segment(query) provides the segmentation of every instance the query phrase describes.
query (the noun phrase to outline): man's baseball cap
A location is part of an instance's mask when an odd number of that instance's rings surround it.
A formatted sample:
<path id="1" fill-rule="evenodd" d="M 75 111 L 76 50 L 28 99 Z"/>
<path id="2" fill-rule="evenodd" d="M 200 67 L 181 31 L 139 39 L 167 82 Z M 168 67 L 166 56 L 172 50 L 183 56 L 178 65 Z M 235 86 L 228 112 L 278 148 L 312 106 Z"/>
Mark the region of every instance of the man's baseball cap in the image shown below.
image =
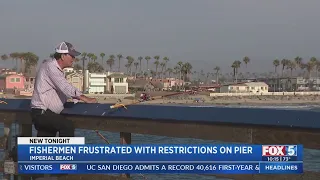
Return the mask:
<path id="1" fill-rule="evenodd" d="M 79 56 L 81 53 L 75 50 L 72 44 L 67 42 L 63 42 L 61 43 L 55 48 L 55 52 L 58 53 L 68 54 L 75 57 L 75 56 Z"/>

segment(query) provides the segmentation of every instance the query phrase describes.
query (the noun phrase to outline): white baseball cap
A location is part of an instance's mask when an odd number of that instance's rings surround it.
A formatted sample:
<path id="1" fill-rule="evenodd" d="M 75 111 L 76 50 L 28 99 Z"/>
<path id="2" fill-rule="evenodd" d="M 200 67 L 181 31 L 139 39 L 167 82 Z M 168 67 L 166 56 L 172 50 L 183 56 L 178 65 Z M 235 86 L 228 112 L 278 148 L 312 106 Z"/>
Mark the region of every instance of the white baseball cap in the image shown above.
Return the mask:
<path id="1" fill-rule="evenodd" d="M 58 53 L 68 54 L 75 57 L 75 56 L 79 56 L 81 53 L 75 50 L 72 44 L 67 42 L 62 42 L 55 48 L 55 52 Z"/>

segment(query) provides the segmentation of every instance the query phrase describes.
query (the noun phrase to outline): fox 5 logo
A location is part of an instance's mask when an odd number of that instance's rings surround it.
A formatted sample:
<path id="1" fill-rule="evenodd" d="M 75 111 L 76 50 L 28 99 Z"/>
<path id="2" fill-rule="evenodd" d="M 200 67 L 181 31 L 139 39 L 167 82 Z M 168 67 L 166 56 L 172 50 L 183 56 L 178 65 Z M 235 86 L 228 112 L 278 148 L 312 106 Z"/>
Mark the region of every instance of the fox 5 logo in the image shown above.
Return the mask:
<path id="1" fill-rule="evenodd" d="M 60 166 L 60 170 L 77 170 L 77 165 L 75 164 L 61 164 Z"/>
<path id="2" fill-rule="evenodd" d="M 297 156 L 297 146 L 295 145 L 290 145 L 286 146 L 287 157 L 288 156 Z"/>
<path id="3" fill-rule="evenodd" d="M 297 146 L 295 145 L 266 145 L 262 146 L 262 156 L 297 156 Z"/>

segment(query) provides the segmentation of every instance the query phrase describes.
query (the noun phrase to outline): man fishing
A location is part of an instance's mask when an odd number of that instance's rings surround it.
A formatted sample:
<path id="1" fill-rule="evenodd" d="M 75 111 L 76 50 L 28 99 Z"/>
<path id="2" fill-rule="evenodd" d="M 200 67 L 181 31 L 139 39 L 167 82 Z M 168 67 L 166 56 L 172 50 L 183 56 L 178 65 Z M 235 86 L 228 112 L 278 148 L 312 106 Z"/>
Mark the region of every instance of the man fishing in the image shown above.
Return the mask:
<path id="1" fill-rule="evenodd" d="M 34 126 L 38 132 L 37 137 L 55 137 L 58 131 L 60 137 L 73 137 L 75 129 L 73 123 L 60 114 L 64 107 L 64 103 L 66 103 L 69 98 L 73 98 L 75 101 L 80 100 L 89 103 L 96 103 L 97 99 L 87 97 L 81 93 L 78 89 L 72 86 L 65 78 L 63 71 L 64 68 L 71 67 L 75 59 L 75 57 L 81 54 L 74 49 L 73 45 L 67 42 L 61 42 L 55 49 L 54 58 L 43 62 L 38 71 L 36 76 L 33 95 L 31 101 L 31 109 L 32 107 L 31 115 Z"/>

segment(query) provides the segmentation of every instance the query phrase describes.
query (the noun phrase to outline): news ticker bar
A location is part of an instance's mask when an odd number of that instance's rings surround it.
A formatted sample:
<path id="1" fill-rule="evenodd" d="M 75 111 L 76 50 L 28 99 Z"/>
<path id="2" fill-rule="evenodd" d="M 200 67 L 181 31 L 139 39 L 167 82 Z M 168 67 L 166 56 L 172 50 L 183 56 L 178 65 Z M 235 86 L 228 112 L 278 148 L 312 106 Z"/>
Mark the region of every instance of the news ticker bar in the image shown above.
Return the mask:
<path id="1" fill-rule="evenodd" d="M 90 163 L 85 163 L 18 163 L 18 170 L 19 174 L 113 174 L 124 173 L 137 174 L 141 173 L 145 174 L 160 173 L 176 174 L 177 173 L 204 174 L 299 174 L 303 173 L 303 162 L 276 162 L 244 163 Z"/>
<path id="2" fill-rule="evenodd" d="M 38 145 L 18 145 L 18 156 L 20 161 L 27 161 L 31 160 L 36 161 L 67 161 L 98 161 L 102 160 L 117 161 L 125 160 L 134 161 L 148 161 L 153 160 L 157 161 L 166 160 L 180 161 L 184 160 L 197 161 L 209 161 L 213 160 L 218 161 L 232 161 L 236 160 L 241 161 L 249 160 L 254 161 L 299 161 L 303 160 L 303 147 L 299 145 L 217 145 L 131 145 L 129 146 L 113 145 Z"/>

